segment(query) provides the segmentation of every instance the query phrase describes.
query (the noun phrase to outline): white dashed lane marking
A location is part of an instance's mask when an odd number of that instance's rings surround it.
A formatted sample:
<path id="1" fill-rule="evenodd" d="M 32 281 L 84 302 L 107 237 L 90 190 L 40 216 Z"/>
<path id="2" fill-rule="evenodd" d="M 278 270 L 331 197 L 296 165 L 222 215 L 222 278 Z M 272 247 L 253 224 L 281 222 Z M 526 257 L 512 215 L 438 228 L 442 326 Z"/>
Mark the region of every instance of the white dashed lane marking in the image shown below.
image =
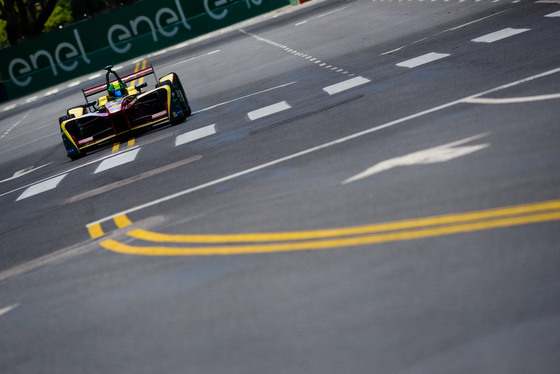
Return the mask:
<path id="1" fill-rule="evenodd" d="M 264 107 L 254 111 L 250 112 L 247 114 L 250 120 L 252 121 L 286 110 L 292 107 L 285 101 L 283 101 L 278 103 Z"/>
<path id="2" fill-rule="evenodd" d="M 16 200 L 17 201 L 22 200 L 29 197 L 51 190 L 57 187 L 58 185 L 67 174 L 61 175 L 44 181 L 31 186 L 24 191 Z"/>
<path id="3" fill-rule="evenodd" d="M 5 137 L 15 128 L 27 118 L 27 117 L 31 112 L 32 111 L 28 111 L 26 114 L 15 123 L 11 126 L 1 135 L 0 136 L 0 140 L 1 140 Z"/>
<path id="4" fill-rule="evenodd" d="M 507 28 L 502 30 L 491 33 L 471 40 L 474 42 L 491 43 L 497 41 L 516 35 L 531 30 L 529 29 L 519 29 Z"/>
<path id="5" fill-rule="evenodd" d="M 80 85 L 81 83 L 81 81 L 76 81 L 69 83 L 67 86 L 67 87 L 71 88 L 69 87 L 74 87 Z"/>
<path id="6" fill-rule="evenodd" d="M 176 137 L 175 146 L 178 146 L 213 135 L 216 133 L 215 124 L 208 126 L 195 130 L 186 133 Z"/>
<path id="7" fill-rule="evenodd" d="M 295 24 L 296 27 L 307 23 L 314 20 L 319 19 L 326 16 L 336 13 L 344 9 L 348 8 L 348 6 L 344 6 L 344 7 L 339 8 L 332 11 L 327 12 L 311 18 L 301 21 Z"/>
<path id="8" fill-rule="evenodd" d="M 317 64 L 318 66 L 347 75 L 349 72 L 327 64 L 320 60 L 276 42 L 251 34 L 240 28 L 239 31 L 267 43 L 284 50 L 292 54 L 306 59 Z M 531 29 L 518 29 L 507 28 L 472 40 L 474 42 L 483 42 L 490 43 L 496 41 L 530 30 Z M 492 15 L 475 20 L 462 25 L 445 30 L 437 35 L 456 30 L 499 14 L 505 11 L 501 11 Z M 343 10 L 348 7 L 343 7 L 333 11 L 299 22 L 294 26 L 300 26 L 312 20 Z M 183 63 L 204 56 L 220 52 L 220 50 L 215 50 L 169 65 L 168 67 Z M 7 105 L 0 109 L 3 112 L 13 109 L 22 103 L 16 103 Z M 67 83 L 66 88 L 74 87 L 82 83 L 78 80 Z M 43 95 L 49 96 L 59 92 L 60 88 L 54 88 Z M 543 17 L 560 17 L 560 10 L 546 15 Z M 384 55 L 393 53 L 404 48 L 409 45 L 406 45 L 381 54 Z M 93 79 L 97 78 L 101 75 L 97 73 L 89 76 L 87 79 Z M 560 0 L 548 0 L 546 1 L 537 1 L 537 3 L 556 2 Z M 154 56 L 169 51 L 165 49 L 153 54 Z M 413 60 L 409 60 L 396 65 L 401 66 L 410 67 L 403 64 Z M 424 38 L 409 44 L 411 45 L 428 39 Z M 168 50 L 173 50 L 184 46 L 180 44 Z M 119 70 L 123 68 L 122 64 L 114 68 L 114 70 Z M 27 100 L 27 104 L 37 99 L 32 98 Z M 512 0 L 512 3 L 520 2 L 520 0 Z M 420 57 L 425 57 L 432 54 L 428 54 Z M 500 0 L 492 0 L 497 3 Z M 431 0 L 432 3 L 438 0 Z M 460 3 L 466 0 L 459 0 Z M 353 76 L 353 73 L 348 76 Z M 447 57 L 448 55 L 442 56 Z"/>
<path id="9" fill-rule="evenodd" d="M 125 152 L 109 158 L 103 161 L 97 168 L 94 173 L 95 174 L 115 167 L 131 162 L 135 160 L 141 148 L 137 148 L 130 151 Z"/>
<path id="10" fill-rule="evenodd" d="M 0 316 L 1 316 L 15 309 L 21 305 L 18 303 L 11 305 L 7 307 L 0 309 Z"/>
<path id="11" fill-rule="evenodd" d="M 4 107 L 2 111 L 4 112 L 15 108 L 17 105 L 15 102 L 14 104 L 6 105 L 8 106 Z"/>
<path id="12" fill-rule="evenodd" d="M 165 66 L 165 69 L 168 69 L 177 65 L 183 64 L 184 63 L 193 61 L 202 57 L 208 56 L 217 53 L 218 53 L 221 51 L 218 49 L 203 53 L 199 55 L 191 57 L 181 61 L 173 63 L 169 65 Z M 166 54 L 167 50 L 164 50 L 165 52 Z"/>
<path id="13" fill-rule="evenodd" d="M 402 67 L 412 68 L 432 62 L 446 57 L 450 56 L 450 54 L 442 53 L 438 53 L 432 52 L 421 56 L 396 64 L 397 66 Z"/>
<path id="14" fill-rule="evenodd" d="M 360 76 L 329 86 L 325 87 L 322 89 L 330 95 L 333 95 L 342 92 L 356 87 L 370 82 L 370 80 L 366 78 Z"/>
<path id="15" fill-rule="evenodd" d="M 281 49 L 295 56 L 300 57 L 306 60 L 315 64 L 320 67 L 334 71 L 343 75 L 347 75 L 352 76 L 354 75 L 343 69 L 335 66 L 329 65 L 319 59 L 307 54 L 299 52 L 287 46 L 262 37 L 256 35 L 248 32 L 242 29 L 239 29 L 240 32 L 252 37 L 260 41 Z"/>
<path id="16" fill-rule="evenodd" d="M 94 174 L 134 161 L 136 158 L 141 148 L 137 147 L 116 155 L 111 155 L 100 158 L 79 166 L 60 174 L 41 181 L 34 184 L 22 187 L 0 194 L 1 196 L 21 190 L 26 190 L 18 197 L 16 201 L 22 200 L 27 198 L 56 188 L 63 179 L 72 171 L 100 162 Z M 215 134 L 217 129 L 214 124 L 180 135 L 176 137 L 176 146 L 180 145 Z M 282 101 L 275 104 L 264 107 L 248 113 L 249 119 L 254 120 L 268 116 L 292 108 L 286 101 Z M 332 95 L 361 85 L 370 82 L 369 79 L 359 76 L 339 83 L 322 89 Z M 402 66 L 417 66 L 449 55 L 444 54 L 430 53 L 401 63 Z M 504 99 L 488 99 L 480 98 L 481 95 L 493 92 L 495 90 L 490 90 L 477 95 L 471 96 L 462 100 L 448 104 L 452 105 L 459 102 L 486 103 L 503 103 Z M 558 94 L 553 94 L 527 98 L 517 98 L 513 99 L 516 102 L 522 102 L 536 100 L 546 100 L 559 98 Z M 519 81 L 515 82 L 516 85 L 540 77 L 558 72 L 560 69 L 556 69 L 551 71 Z M 387 124 L 387 126 L 392 125 L 398 122 Z M 384 125 L 375 129 L 385 128 Z M 512 99 L 506 99 L 508 104 Z M 435 108 L 438 110 L 446 106 Z M 418 114 L 422 116 L 425 112 Z M 407 117 L 407 119 L 415 117 Z"/>

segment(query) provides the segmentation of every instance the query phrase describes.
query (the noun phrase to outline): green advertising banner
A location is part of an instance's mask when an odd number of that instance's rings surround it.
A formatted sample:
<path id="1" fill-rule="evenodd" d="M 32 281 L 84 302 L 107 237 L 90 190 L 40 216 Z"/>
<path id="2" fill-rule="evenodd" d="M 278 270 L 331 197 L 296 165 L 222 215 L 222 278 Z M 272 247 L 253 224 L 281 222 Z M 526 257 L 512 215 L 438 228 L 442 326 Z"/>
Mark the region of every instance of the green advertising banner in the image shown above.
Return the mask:
<path id="1" fill-rule="evenodd" d="M 290 0 L 144 0 L 130 6 L 119 9 L 4 49 L 0 49 L 0 101 L 17 98 L 65 81 L 102 69 L 106 65 L 119 63 L 141 55 L 171 46 L 289 4 Z"/>

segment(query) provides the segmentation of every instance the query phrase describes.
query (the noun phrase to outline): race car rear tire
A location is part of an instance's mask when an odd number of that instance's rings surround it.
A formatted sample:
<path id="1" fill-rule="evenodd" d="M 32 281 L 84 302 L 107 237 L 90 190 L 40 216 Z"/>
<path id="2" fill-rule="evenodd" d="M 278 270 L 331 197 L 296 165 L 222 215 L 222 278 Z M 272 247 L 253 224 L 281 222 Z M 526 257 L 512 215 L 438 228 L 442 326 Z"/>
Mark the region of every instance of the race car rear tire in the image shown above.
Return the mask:
<path id="1" fill-rule="evenodd" d="M 68 120 L 72 118 L 75 118 L 75 115 L 71 114 L 70 115 L 66 115 L 61 117 L 59 117 L 59 123 L 61 126 L 63 122 Z"/>

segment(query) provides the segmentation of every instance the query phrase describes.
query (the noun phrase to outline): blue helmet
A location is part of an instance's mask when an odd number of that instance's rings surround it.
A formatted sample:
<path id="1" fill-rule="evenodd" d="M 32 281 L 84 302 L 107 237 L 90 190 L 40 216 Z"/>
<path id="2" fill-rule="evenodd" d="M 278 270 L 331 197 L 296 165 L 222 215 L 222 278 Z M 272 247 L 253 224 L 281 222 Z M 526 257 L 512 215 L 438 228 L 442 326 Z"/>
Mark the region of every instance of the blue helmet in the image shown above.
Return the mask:
<path id="1" fill-rule="evenodd" d="M 114 82 L 109 85 L 108 90 L 109 97 L 112 99 L 118 99 L 122 97 L 127 95 L 128 93 L 125 85 L 119 82 Z"/>

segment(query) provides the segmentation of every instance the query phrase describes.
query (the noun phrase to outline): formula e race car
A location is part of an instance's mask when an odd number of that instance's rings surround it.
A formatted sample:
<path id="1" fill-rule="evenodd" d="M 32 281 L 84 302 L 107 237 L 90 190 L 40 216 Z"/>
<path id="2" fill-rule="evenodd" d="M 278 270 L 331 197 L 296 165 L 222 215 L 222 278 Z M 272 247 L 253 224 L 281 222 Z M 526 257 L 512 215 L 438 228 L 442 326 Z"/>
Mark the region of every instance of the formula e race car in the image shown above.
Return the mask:
<path id="1" fill-rule="evenodd" d="M 97 86 L 82 90 L 86 103 L 82 105 L 68 109 L 66 115 L 59 118 L 62 139 L 69 158 L 74 160 L 85 155 L 88 150 L 109 143 L 126 136 L 132 131 L 162 123 L 168 122 L 172 125 L 182 122 L 192 113 L 185 93 L 177 74 L 173 73 L 168 74 L 157 80 L 152 66 L 122 77 L 112 70 L 113 65 L 106 66 L 106 83 Z M 143 91 L 147 83 L 126 85 L 148 75 L 153 75 L 156 80 L 155 89 Z M 88 101 L 89 97 L 104 92 L 106 94 L 93 101 Z M 111 81 L 111 75 L 115 76 Z"/>

